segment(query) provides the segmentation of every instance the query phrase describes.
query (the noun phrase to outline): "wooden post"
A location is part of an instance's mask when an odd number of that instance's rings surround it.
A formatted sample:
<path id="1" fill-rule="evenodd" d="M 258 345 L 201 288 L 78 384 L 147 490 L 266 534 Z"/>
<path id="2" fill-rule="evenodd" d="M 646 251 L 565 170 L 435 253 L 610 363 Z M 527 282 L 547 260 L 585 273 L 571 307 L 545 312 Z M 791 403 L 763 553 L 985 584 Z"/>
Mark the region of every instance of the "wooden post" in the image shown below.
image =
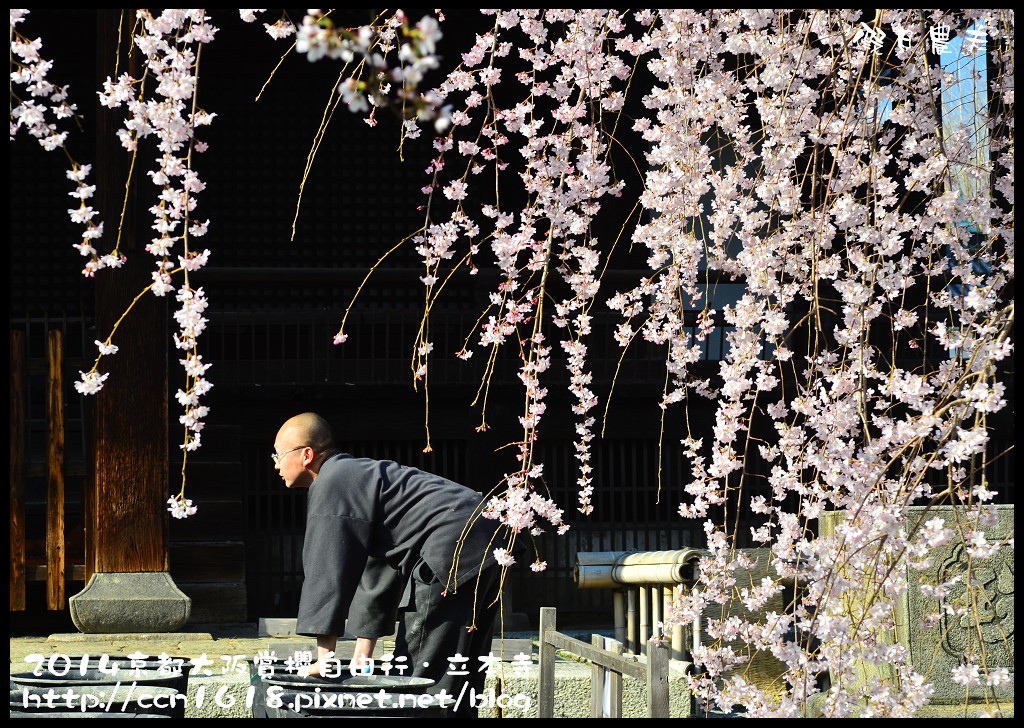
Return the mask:
<path id="1" fill-rule="evenodd" d="M 610 694 L 611 696 L 609 718 L 622 718 L 622 696 L 623 688 L 622 673 L 613 669 L 612 671 L 606 671 L 606 678 L 608 682 Z M 621 657 L 624 651 L 623 644 L 617 640 L 612 640 L 607 647 L 610 651 L 618 657 Z"/>
<path id="2" fill-rule="evenodd" d="M 669 649 L 667 643 L 659 639 L 653 638 L 647 642 L 647 682 L 648 716 L 652 718 L 669 718 L 669 702 L 668 698 L 669 678 Z"/>
<path id="3" fill-rule="evenodd" d="M 95 462 L 95 444 L 91 431 L 85 439 L 84 457 L 87 464 L 82 485 L 81 500 L 84 550 L 83 554 L 84 562 L 84 583 L 88 584 L 95 571 L 96 560 L 95 555 L 96 541 L 92 534 L 95 524 L 93 520 L 95 496 L 96 468 L 88 465 Z M 83 427 L 90 428 L 92 421 L 91 412 L 92 402 L 88 400 L 83 403 Z"/>
<path id="4" fill-rule="evenodd" d="M 114 342 L 122 351 L 102 361 L 109 378 L 94 400 L 95 475 L 90 502 L 93 510 L 89 531 L 94 572 L 160 572 L 168 569 L 168 418 L 168 352 L 167 297 L 159 298 L 148 292 L 121 323 Z M 143 249 L 136 211 L 149 205 L 136 201 L 135 180 L 131 180 L 120 248 L 128 259 L 123 268 L 96 278 L 96 316 L 99 339 L 105 339 L 138 293 L 150 284 L 154 261 Z M 123 206 L 129 159 L 115 137 L 119 122 L 114 115 L 101 110 L 97 117 L 97 176 L 101 207 L 114 217 Z M 113 76 L 119 37 L 130 39 L 134 13 L 102 9 L 98 11 L 97 33 L 99 77 Z M 136 54 L 130 52 L 122 61 L 130 71 Z M 107 220 L 107 229 L 118 230 L 117 218 Z"/>
<path id="5" fill-rule="evenodd" d="M 604 704 L 605 682 L 608 672 L 606 668 L 593 661 L 591 664 L 591 706 L 590 710 L 592 718 L 597 718 L 606 717 L 604 714 Z M 597 634 L 593 634 L 591 640 L 591 644 L 595 649 L 604 650 L 604 640 L 602 636 Z"/>
<path id="6" fill-rule="evenodd" d="M 539 668 L 538 691 L 538 718 L 550 718 L 554 716 L 555 662 L 556 656 L 554 645 L 548 642 L 548 633 L 556 630 L 556 609 L 552 607 L 542 607 L 540 611 L 539 628 Z"/>
<path id="7" fill-rule="evenodd" d="M 48 429 L 48 472 L 46 538 L 47 586 L 47 605 L 49 610 L 60 610 L 65 608 L 65 591 L 64 490 L 64 410 L 62 369 L 63 365 L 63 334 L 58 328 L 48 331 L 48 409 L 47 413 Z"/>
<path id="8" fill-rule="evenodd" d="M 25 424 L 25 361 L 26 357 L 24 331 L 11 330 L 10 369 L 10 486 L 11 492 L 10 517 L 10 611 L 23 611 L 26 607 L 25 523 L 24 502 L 26 471 L 25 453 L 26 449 Z"/>

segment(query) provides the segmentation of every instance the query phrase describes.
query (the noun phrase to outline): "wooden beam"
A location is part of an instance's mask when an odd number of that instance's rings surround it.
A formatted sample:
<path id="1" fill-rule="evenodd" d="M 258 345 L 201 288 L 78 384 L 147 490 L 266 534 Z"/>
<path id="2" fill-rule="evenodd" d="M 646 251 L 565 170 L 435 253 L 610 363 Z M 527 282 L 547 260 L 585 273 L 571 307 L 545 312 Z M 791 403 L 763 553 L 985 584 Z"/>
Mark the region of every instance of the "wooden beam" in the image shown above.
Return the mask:
<path id="1" fill-rule="evenodd" d="M 595 649 L 592 645 L 559 632 L 551 631 L 543 639 L 555 649 L 560 649 L 578 656 L 585 660 L 617 671 L 626 676 L 640 680 L 647 680 L 647 668 L 631 655 L 620 656 L 601 649 Z"/>
<path id="2" fill-rule="evenodd" d="M 25 581 L 25 541 L 24 496 L 26 475 L 25 398 L 24 376 L 25 368 L 25 349 L 24 332 L 12 329 L 10 356 L 10 486 L 11 492 L 10 515 L 10 611 L 21 611 L 25 609 L 26 586 Z"/>
<path id="3" fill-rule="evenodd" d="M 52 610 L 61 610 L 65 608 L 65 548 L 64 533 L 65 529 L 64 476 L 64 408 L 62 368 L 63 364 L 63 332 L 57 328 L 48 331 L 48 356 L 49 366 L 48 389 L 48 460 L 49 466 L 47 496 L 46 541 L 47 576 L 47 607 Z"/>

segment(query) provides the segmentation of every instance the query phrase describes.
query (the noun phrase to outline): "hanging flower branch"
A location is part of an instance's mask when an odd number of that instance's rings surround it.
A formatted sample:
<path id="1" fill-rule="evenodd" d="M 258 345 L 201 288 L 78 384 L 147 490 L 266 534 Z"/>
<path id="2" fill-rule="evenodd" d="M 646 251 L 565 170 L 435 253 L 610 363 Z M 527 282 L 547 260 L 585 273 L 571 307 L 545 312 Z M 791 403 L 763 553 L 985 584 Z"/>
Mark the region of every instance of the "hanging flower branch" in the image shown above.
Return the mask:
<path id="1" fill-rule="evenodd" d="M 140 9 L 138 31 L 133 43 L 145 58 L 145 76 L 137 79 L 126 73 L 115 80 L 106 79 L 99 103 L 109 108 L 127 107 L 128 117 L 118 135 L 125 149 L 136 156 L 141 139 L 154 137 L 158 156 L 155 169 L 147 173 L 160 191 L 150 210 L 156 235 L 145 249 L 157 259 L 152 284 L 144 290 L 160 297 L 176 289 L 171 276 L 181 272 L 184 278 L 175 296 L 181 308 L 173 314 L 180 327 L 173 340 L 185 353 L 186 388 L 175 395 L 185 411 L 179 420 L 185 426 L 182 491 L 169 500 L 171 514 L 180 519 L 197 511 L 184 496 L 184 472 L 188 452 L 198 449 L 207 409 L 199 400 L 213 385 L 204 377 L 208 367 L 197 352 L 197 339 L 207 324 L 202 314 L 207 305 L 203 289 L 191 286 L 190 274 L 205 265 L 211 252 L 195 250 L 191 241 L 206 234 L 208 223 L 191 217 L 197 203 L 195 195 L 206 187 L 192 167 L 193 154 L 205 151 L 207 145 L 194 139 L 195 128 L 209 124 L 215 116 L 197 108 L 199 46 L 213 39 L 216 29 L 202 10 L 165 10 L 159 17 Z M 67 118 L 75 109 L 66 103 L 66 90 L 53 87 L 44 77 L 52 64 L 39 58 L 40 41 L 29 42 L 15 34 L 14 27 L 29 11 L 11 11 L 12 54 L 21 60 L 12 73 L 12 105 L 14 84 L 21 82 L 33 97 L 48 99 L 57 119 Z M 68 211 L 73 221 L 87 225 L 82 242 L 75 246 L 88 261 L 82 273 L 89 278 L 102 268 L 118 268 L 126 262 L 117 239 L 111 252 L 101 256 L 94 246 L 103 233 L 103 226 L 92 221 L 97 212 L 85 204 L 96 188 L 84 184 L 91 167 L 73 162 L 68 177 L 78 184 L 73 196 L 81 201 L 79 208 Z M 46 108 L 29 99 L 12 108 L 11 138 L 23 127 L 49 149 L 63 148 L 67 132 L 56 132 L 56 125 L 46 121 Z M 104 342 L 96 342 L 100 352 L 90 370 L 82 373 L 76 389 L 86 396 L 100 391 L 109 375 L 98 373 L 101 359 L 119 352 L 112 342 L 123 315 Z M 150 82 L 153 97 L 146 97 L 146 82 Z"/>
<path id="2" fill-rule="evenodd" d="M 206 144 L 195 139 L 195 128 L 210 124 L 215 115 L 201 110 L 197 104 L 200 45 L 212 41 L 217 31 L 203 10 L 166 10 L 156 17 L 147 10 L 137 11 L 140 24 L 134 43 L 145 59 L 145 76 L 137 79 L 126 73 L 115 80 L 108 78 L 100 95 L 101 104 L 110 108 L 125 107 L 129 115 L 118 135 L 127 151 L 136 154 L 141 140 L 153 136 L 158 154 L 156 168 L 147 173 L 160 192 L 150 211 L 154 220 L 152 228 L 157 234 L 145 248 L 157 261 L 150 290 L 159 297 L 175 290 L 171 273 L 181 271 L 184 278 L 175 297 L 180 307 L 173 315 L 180 329 L 174 336 L 175 346 L 186 353 L 181 362 L 186 374 L 186 387 L 175 395 L 185 412 L 179 419 L 184 428 L 182 492 L 169 500 L 169 511 L 177 518 L 183 518 L 197 511 L 184 496 L 185 472 L 188 452 L 198 449 L 207 409 L 199 400 L 213 386 L 204 376 L 209 367 L 197 352 L 197 339 L 207 324 L 202 314 L 207 305 L 203 289 L 192 287 L 190 274 L 206 264 L 211 251 L 193 249 L 192 240 L 206 234 L 209 222 L 192 217 L 197 204 L 195 195 L 206 187 L 192 167 L 193 154 L 206 152 Z M 152 98 L 145 95 L 147 80 L 153 85 Z"/>
<path id="3" fill-rule="evenodd" d="M 38 140 L 46 151 L 62 150 L 68 158 L 70 167 L 67 176 L 77 187 L 69 195 L 79 201 L 78 207 L 67 210 L 73 223 L 85 226 L 81 242 L 75 245 L 81 254 L 90 258 L 82 274 L 92 277 L 97 269 L 105 267 L 119 267 L 124 261 L 117 255 L 99 256 L 92 243 L 103 235 L 103 223 L 93 220 L 98 213 L 85 202 L 93 197 L 96 187 L 85 183 L 91 171 L 91 165 L 81 165 L 72 158 L 66 147 L 68 131 L 59 129 L 63 121 L 76 118 L 77 106 L 68 102 L 68 87 L 55 85 L 46 78 L 54 63 L 40 56 L 42 41 L 38 38 L 30 40 L 21 35 L 14 27 L 23 22 L 29 13 L 29 9 L 10 9 L 11 60 L 11 81 L 10 138 L 12 142 L 22 130 Z M 87 384 L 88 390 L 97 385 L 94 377 Z"/>

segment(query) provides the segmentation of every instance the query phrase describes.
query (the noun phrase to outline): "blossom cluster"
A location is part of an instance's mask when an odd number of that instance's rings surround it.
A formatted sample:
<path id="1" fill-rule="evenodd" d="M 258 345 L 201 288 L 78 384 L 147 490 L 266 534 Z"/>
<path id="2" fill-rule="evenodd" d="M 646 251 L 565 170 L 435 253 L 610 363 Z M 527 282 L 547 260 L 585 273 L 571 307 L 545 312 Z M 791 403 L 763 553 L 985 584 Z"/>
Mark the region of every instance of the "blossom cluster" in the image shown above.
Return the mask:
<path id="1" fill-rule="evenodd" d="M 10 138 L 12 142 L 23 129 L 48 151 L 63 150 L 70 160 L 71 168 L 67 173 L 68 179 L 75 183 L 75 190 L 68 194 L 78 202 L 78 206 L 67 210 L 73 223 L 85 226 L 81 242 L 73 246 L 89 259 L 82 273 L 90 277 L 101 267 L 116 268 L 123 264 L 124 258 L 115 254 L 100 256 L 93 243 L 103 235 L 103 224 L 95 219 L 98 212 L 86 203 L 95 195 L 96 186 L 87 184 L 92 165 L 78 163 L 71 159 L 66 146 L 68 131 L 59 129 L 62 121 L 77 117 L 77 106 L 69 101 L 67 86 L 57 86 L 46 78 L 54 64 L 41 55 L 42 39 L 31 40 L 21 35 L 15 26 L 23 22 L 29 13 L 29 9 L 10 9 L 10 22 L 12 71 L 11 76 L 11 107 Z M 22 88 L 29 98 L 23 98 L 18 94 Z M 93 380 L 88 387 L 96 386 Z"/>
<path id="2" fill-rule="evenodd" d="M 272 24 L 263 24 L 266 30 L 275 40 L 295 36 L 294 50 L 312 62 L 324 59 L 341 61 L 347 69 L 354 65 L 352 73 L 345 72 L 337 90 L 347 108 L 354 113 L 367 114 L 366 123 L 376 125 L 376 110 L 381 108 L 395 111 L 403 120 L 403 138 L 416 138 L 419 134 L 418 124 L 429 122 L 440 132 L 450 124 L 449 111 L 441 105 L 436 94 L 419 92 L 426 73 L 440 66 L 436 45 L 442 36 L 439 19 L 427 14 L 412 25 L 402 9 L 380 14 L 374 22 L 356 27 L 344 27 L 336 23 L 330 10 L 309 9 L 298 27 L 285 17 Z M 261 9 L 240 10 L 240 17 L 247 22 L 254 22 Z"/>

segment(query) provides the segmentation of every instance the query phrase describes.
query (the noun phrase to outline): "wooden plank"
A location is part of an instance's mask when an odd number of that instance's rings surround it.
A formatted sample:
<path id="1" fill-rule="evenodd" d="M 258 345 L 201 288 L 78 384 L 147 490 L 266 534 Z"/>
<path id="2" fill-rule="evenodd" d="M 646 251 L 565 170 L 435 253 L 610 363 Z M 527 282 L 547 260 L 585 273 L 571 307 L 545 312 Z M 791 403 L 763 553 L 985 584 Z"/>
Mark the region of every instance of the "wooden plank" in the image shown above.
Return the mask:
<path id="1" fill-rule="evenodd" d="M 556 657 L 555 648 L 549 639 L 555 634 L 556 620 L 556 610 L 552 607 L 544 607 L 540 608 L 539 627 L 540 636 L 539 653 L 538 706 L 538 718 L 554 718 L 554 703 L 555 663 Z"/>
<path id="2" fill-rule="evenodd" d="M 647 672 L 643 665 L 639 664 L 633 655 L 617 656 L 604 651 L 596 649 L 585 642 L 561 633 L 551 631 L 543 638 L 555 648 L 569 652 L 586 660 L 620 672 L 627 676 L 646 681 Z"/>
<path id="3" fill-rule="evenodd" d="M 591 697 L 590 714 L 592 718 L 599 718 L 604 717 L 603 712 L 603 708 L 604 686 L 608 671 L 597 663 L 591 663 Z M 603 638 L 597 634 L 592 635 L 591 644 L 596 649 L 603 649 Z"/>
<path id="4" fill-rule="evenodd" d="M 96 471 L 94 453 L 94 440 L 90 432 L 85 438 L 84 453 L 85 460 L 89 464 L 82 482 L 81 501 L 81 515 L 83 527 L 84 555 L 84 581 L 87 586 L 96 569 L 95 509 L 94 507 Z M 83 425 L 87 427 L 89 422 L 88 405 L 83 405 Z"/>
<path id="5" fill-rule="evenodd" d="M 11 330 L 10 371 L 10 487 L 11 491 L 10 520 L 10 611 L 23 611 L 26 607 L 25 558 L 25 528 L 24 499 L 26 479 L 25 396 L 25 348 L 24 331 Z"/>
<path id="6" fill-rule="evenodd" d="M 670 647 L 666 641 L 652 638 L 647 644 L 647 683 L 648 717 L 655 718 L 669 718 L 669 653 Z"/>
<path id="7" fill-rule="evenodd" d="M 613 671 L 607 676 L 611 697 L 609 718 L 622 718 L 622 701 L 623 687 L 622 674 L 617 671 Z M 623 644 L 617 640 L 612 640 L 607 649 L 617 656 L 622 656 L 624 649 Z"/>
<path id="8" fill-rule="evenodd" d="M 57 328 L 48 331 L 48 359 L 49 365 L 48 388 L 48 461 L 49 465 L 47 495 L 46 542 L 47 574 L 47 607 L 52 610 L 63 610 L 66 605 L 65 598 L 64 485 L 64 432 L 63 363 L 63 332 Z"/>

